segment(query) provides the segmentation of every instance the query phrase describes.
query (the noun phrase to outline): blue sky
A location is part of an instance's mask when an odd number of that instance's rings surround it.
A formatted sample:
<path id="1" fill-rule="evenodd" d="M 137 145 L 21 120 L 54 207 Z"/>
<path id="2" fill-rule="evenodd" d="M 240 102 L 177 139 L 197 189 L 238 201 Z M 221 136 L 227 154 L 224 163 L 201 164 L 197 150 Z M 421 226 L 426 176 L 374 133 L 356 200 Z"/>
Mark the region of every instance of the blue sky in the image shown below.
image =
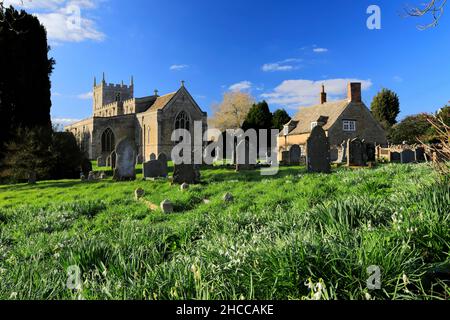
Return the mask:
<path id="1" fill-rule="evenodd" d="M 407 115 L 422 112 L 434 112 L 450 100 L 450 8 L 437 28 L 419 32 L 417 25 L 428 23 L 430 18 L 419 19 L 405 18 L 403 10 L 407 4 L 422 4 L 421 0 L 374 1 L 356 0 L 258 0 L 128 0 L 25 0 L 24 5 L 28 11 L 36 13 L 47 28 L 52 49 L 50 54 L 57 62 L 52 78 L 52 117 L 62 123 L 91 116 L 93 106 L 89 96 L 95 75 L 99 80 L 104 70 L 107 82 L 130 82 L 130 76 L 135 76 L 135 96 L 151 95 L 156 88 L 162 94 L 177 90 L 181 80 L 185 80 L 188 89 L 203 109 L 211 115 L 211 104 L 220 101 L 223 93 L 229 90 L 249 91 L 257 100 L 267 99 L 273 110 L 282 107 L 293 115 L 300 106 L 317 102 L 320 84 L 325 83 L 332 100 L 345 96 L 345 83 L 350 79 L 363 81 L 363 99 L 369 106 L 373 97 L 381 88 L 386 87 L 397 92 L 401 102 L 401 118 Z M 368 5 L 377 4 L 381 9 L 381 30 L 369 30 L 366 26 Z M 68 27 L 67 21 L 76 17 L 79 8 L 81 18 L 74 27 Z M 8 0 L 13 3 L 19 0 Z"/>

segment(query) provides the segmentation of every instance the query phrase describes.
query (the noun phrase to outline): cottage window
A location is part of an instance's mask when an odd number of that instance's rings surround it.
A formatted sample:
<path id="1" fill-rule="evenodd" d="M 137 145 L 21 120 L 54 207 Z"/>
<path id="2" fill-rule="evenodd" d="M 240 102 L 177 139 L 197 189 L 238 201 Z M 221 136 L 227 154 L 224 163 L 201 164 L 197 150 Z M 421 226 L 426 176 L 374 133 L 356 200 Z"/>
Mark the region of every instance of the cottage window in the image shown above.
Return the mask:
<path id="1" fill-rule="evenodd" d="M 316 127 L 318 126 L 318 122 L 312 122 L 311 125 L 311 130 L 312 130 Z"/>
<path id="2" fill-rule="evenodd" d="M 356 121 L 350 120 L 344 120 L 343 123 L 343 130 L 347 132 L 355 132 L 356 130 Z"/>

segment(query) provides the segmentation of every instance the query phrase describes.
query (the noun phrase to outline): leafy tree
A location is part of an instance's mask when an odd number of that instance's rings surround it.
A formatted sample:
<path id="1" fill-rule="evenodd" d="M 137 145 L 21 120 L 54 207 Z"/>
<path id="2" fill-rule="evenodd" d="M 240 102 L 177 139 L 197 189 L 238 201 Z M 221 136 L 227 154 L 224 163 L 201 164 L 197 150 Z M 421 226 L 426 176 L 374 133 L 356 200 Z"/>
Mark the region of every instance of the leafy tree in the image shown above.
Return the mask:
<path id="1" fill-rule="evenodd" d="M 428 120 L 433 116 L 423 113 L 423 114 L 415 115 L 407 117 L 399 123 L 393 126 L 389 134 L 390 142 L 396 144 L 401 144 L 405 142 L 409 144 L 414 144 L 419 143 L 419 140 L 423 142 L 430 142 L 432 139 L 431 131 L 432 127 Z"/>
<path id="2" fill-rule="evenodd" d="M 396 120 L 400 112 L 400 106 L 399 99 L 396 93 L 390 90 L 386 89 L 382 89 L 374 98 L 371 105 L 371 110 L 374 117 L 382 124 L 385 129 L 388 129 L 398 122 Z"/>
<path id="3" fill-rule="evenodd" d="M 1 167 L 0 176 L 3 180 L 22 181 L 46 178 L 50 172 L 52 165 L 51 161 L 52 157 L 49 147 L 51 137 L 51 133 L 47 127 L 36 127 L 32 129 L 26 128 L 18 129 L 13 139 L 6 144 L 6 151 Z"/>
<path id="4" fill-rule="evenodd" d="M 51 130 L 50 110 L 51 106 L 50 91 L 51 87 L 50 76 L 53 69 L 54 60 L 48 58 L 48 50 L 46 30 L 40 23 L 38 18 L 23 11 L 19 12 L 12 8 L 0 10 L 0 141 L 1 147 L 12 138 L 16 129 L 20 127 L 24 128 L 45 127 Z"/>
<path id="5" fill-rule="evenodd" d="M 80 177 L 80 167 L 83 159 L 83 155 L 78 145 L 75 137 L 72 133 L 64 132 L 54 132 L 52 138 L 51 152 L 52 156 L 52 163 L 53 165 L 50 174 L 52 179 L 75 179 Z"/>
<path id="6" fill-rule="evenodd" d="M 440 119 L 444 122 L 445 125 L 450 126 L 450 106 L 446 105 L 436 113 L 436 117 Z"/>
<path id="7" fill-rule="evenodd" d="M 262 129 L 272 129 L 272 114 L 266 101 L 261 102 L 253 105 L 248 113 L 243 125 L 243 130 L 253 129 L 257 130 Z"/>
<path id="8" fill-rule="evenodd" d="M 237 129 L 241 128 L 246 118 L 249 111 L 255 102 L 253 98 L 250 94 L 242 92 L 228 92 L 224 94 L 223 101 L 219 104 L 212 105 L 212 108 L 215 112 L 213 117 L 210 120 L 211 126 L 223 131 L 230 129 Z"/>
<path id="9" fill-rule="evenodd" d="M 283 109 L 279 109 L 274 112 L 272 122 L 272 126 L 275 130 L 276 129 L 282 130 L 285 124 L 286 125 L 291 119 L 291 118 L 287 112 Z"/>

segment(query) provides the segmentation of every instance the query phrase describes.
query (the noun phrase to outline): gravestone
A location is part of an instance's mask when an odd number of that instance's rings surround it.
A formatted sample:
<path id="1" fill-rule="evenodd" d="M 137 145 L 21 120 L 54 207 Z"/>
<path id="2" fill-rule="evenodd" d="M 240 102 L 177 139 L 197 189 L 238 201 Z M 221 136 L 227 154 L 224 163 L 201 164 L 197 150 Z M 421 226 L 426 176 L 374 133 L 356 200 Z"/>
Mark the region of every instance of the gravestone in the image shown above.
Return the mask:
<path id="1" fill-rule="evenodd" d="M 366 166 L 367 164 L 367 159 L 366 148 L 365 143 L 361 140 L 357 138 L 348 141 L 347 152 L 347 165 L 350 166 Z"/>
<path id="2" fill-rule="evenodd" d="M 165 200 L 161 202 L 160 207 L 163 213 L 168 214 L 172 213 L 174 212 L 174 208 L 172 202 L 169 200 Z"/>
<path id="3" fill-rule="evenodd" d="M 100 167 L 105 167 L 106 165 L 106 159 L 102 156 L 100 157 L 98 157 L 97 160 L 97 166 Z"/>
<path id="4" fill-rule="evenodd" d="M 180 165 L 175 164 L 174 167 L 173 179 L 173 183 L 180 184 L 180 185 L 184 183 L 191 184 L 196 184 L 200 182 L 200 171 L 198 166 L 194 164 L 178 164 Z"/>
<path id="5" fill-rule="evenodd" d="M 136 159 L 136 164 L 141 165 L 139 164 L 143 164 L 143 157 L 140 155 L 138 155 Z"/>
<path id="6" fill-rule="evenodd" d="M 86 159 L 83 159 L 81 166 L 81 171 L 84 176 L 87 177 L 92 170 L 93 170 L 92 166 L 92 162 L 91 164 L 90 160 L 85 158 Z"/>
<path id="7" fill-rule="evenodd" d="M 233 202 L 234 198 L 232 194 L 231 193 L 227 193 L 222 197 L 224 198 L 222 198 L 224 202 Z"/>
<path id="8" fill-rule="evenodd" d="M 145 195 L 145 191 L 141 188 L 139 188 L 135 190 L 135 200 L 138 200 L 144 197 Z"/>
<path id="9" fill-rule="evenodd" d="M 347 147 L 348 141 L 344 141 L 340 146 L 338 149 L 338 158 L 336 162 L 340 164 L 348 162 L 347 161 Z"/>
<path id="10" fill-rule="evenodd" d="M 165 153 L 161 153 L 158 155 L 158 159 L 162 164 L 166 173 L 166 177 L 167 176 L 168 168 L 168 159 Z"/>
<path id="11" fill-rule="evenodd" d="M 281 154 L 281 164 L 285 165 L 289 165 L 289 151 L 282 151 Z"/>
<path id="12" fill-rule="evenodd" d="M 157 160 L 157 158 L 155 154 L 153 153 L 151 154 L 150 155 L 150 160 Z"/>
<path id="13" fill-rule="evenodd" d="M 390 160 L 389 158 L 390 162 L 396 163 L 394 162 L 401 162 L 401 158 L 400 153 L 395 151 L 391 151 L 390 154 Z"/>
<path id="14" fill-rule="evenodd" d="M 370 162 L 375 162 L 376 160 L 376 148 L 375 144 L 371 143 L 366 143 L 366 147 L 367 161 Z"/>
<path id="15" fill-rule="evenodd" d="M 110 167 L 114 170 L 116 166 L 116 161 L 117 155 L 115 151 L 113 151 L 110 155 Z"/>
<path id="16" fill-rule="evenodd" d="M 328 137 L 326 136 L 325 132 L 321 126 L 316 126 L 312 131 L 307 141 L 307 163 L 308 171 L 314 173 L 328 173 L 331 171 L 330 160 L 330 155 L 329 153 L 330 149 Z"/>
<path id="17" fill-rule="evenodd" d="M 180 188 L 181 191 L 185 191 L 189 190 L 189 184 L 185 183 L 183 183 Z"/>
<path id="18" fill-rule="evenodd" d="M 143 168 L 143 172 L 144 178 L 163 178 L 167 177 L 168 173 L 167 170 L 167 166 L 163 161 L 157 160 L 151 160 L 149 161 L 144 163 Z"/>
<path id="19" fill-rule="evenodd" d="M 241 140 L 243 141 L 240 141 L 236 148 L 236 171 L 249 170 L 254 169 L 257 162 L 256 160 L 257 154 L 256 150 L 249 141 L 245 140 Z"/>
<path id="20" fill-rule="evenodd" d="M 120 181 L 124 181 L 135 180 L 136 178 L 135 166 L 136 162 L 136 146 L 133 140 L 129 138 L 125 138 L 118 143 L 115 150 L 116 154 L 116 166 L 114 170 L 114 180 Z"/>
<path id="21" fill-rule="evenodd" d="M 292 165 L 300 165 L 301 155 L 301 149 L 299 145 L 292 145 L 289 150 L 289 164 Z"/>
<path id="22" fill-rule="evenodd" d="M 416 162 L 425 162 L 426 160 L 425 153 L 425 149 L 423 147 L 419 147 L 415 149 L 415 156 Z"/>
<path id="23" fill-rule="evenodd" d="M 405 149 L 400 153 L 401 163 L 403 164 L 407 164 L 415 162 L 416 158 L 416 156 L 415 152 L 410 149 Z"/>

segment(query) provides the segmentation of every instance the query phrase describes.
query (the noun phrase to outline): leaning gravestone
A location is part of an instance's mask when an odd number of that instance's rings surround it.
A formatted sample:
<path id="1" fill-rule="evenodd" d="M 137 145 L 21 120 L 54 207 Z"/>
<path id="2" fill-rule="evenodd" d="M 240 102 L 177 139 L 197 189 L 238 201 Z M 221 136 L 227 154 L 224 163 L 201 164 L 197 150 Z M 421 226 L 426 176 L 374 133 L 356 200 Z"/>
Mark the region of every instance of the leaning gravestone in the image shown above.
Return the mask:
<path id="1" fill-rule="evenodd" d="M 160 161 L 161 162 L 163 166 L 165 171 L 168 172 L 168 159 L 165 153 L 160 153 L 158 156 L 158 161 Z"/>
<path id="2" fill-rule="evenodd" d="M 200 182 L 200 171 L 198 166 L 194 164 L 178 164 L 180 165 L 175 164 L 174 167 L 173 179 L 173 183 L 182 184 L 184 183 L 189 184 L 196 184 Z"/>
<path id="3" fill-rule="evenodd" d="M 336 162 L 340 164 L 348 162 L 347 161 L 347 147 L 348 141 L 344 141 L 340 146 L 338 149 L 338 158 Z"/>
<path id="4" fill-rule="evenodd" d="M 289 164 L 292 165 L 300 165 L 301 155 L 301 149 L 299 145 L 292 145 L 289 150 Z"/>
<path id="5" fill-rule="evenodd" d="M 92 166 L 92 162 L 91 164 L 90 160 L 85 158 L 85 159 L 82 160 L 81 169 L 81 171 L 86 178 L 93 169 Z"/>
<path id="6" fill-rule="evenodd" d="M 100 157 L 98 157 L 97 160 L 97 166 L 100 167 L 105 167 L 106 165 L 106 159 L 102 156 Z"/>
<path id="7" fill-rule="evenodd" d="M 114 180 L 120 181 L 135 180 L 136 178 L 135 168 L 136 160 L 136 147 L 134 141 L 129 138 L 126 138 L 119 142 L 116 147 L 116 166 L 114 170 Z"/>
<path id="8" fill-rule="evenodd" d="M 317 125 L 312 131 L 307 141 L 307 163 L 308 171 L 314 173 L 328 173 L 331 171 L 330 160 L 330 152 L 329 141 L 323 128 Z"/>
<path id="9" fill-rule="evenodd" d="M 110 167 L 114 170 L 116 166 L 116 160 L 117 156 L 116 151 L 113 151 L 110 155 L 109 160 L 110 158 Z"/>
<path id="10" fill-rule="evenodd" d="M 254 169 L 255 165 L 257 164 L 256 157 L 257 157 L 256 150 L 249 141 L 245 140 L 241 140 L 243 141 L 240 141 L 236 148 L 236 171 L 249 170 Z"/>
<path id="11" fill-rule="evenodd" d="M 401 157 L 399 152 L 393 151 L 391 151 L 390 154 L 390 162 L 399 162 L 401 161 Z"/>
<path id="12" fill-rule="evenodd" d="M 149 161 L 144 163 L 143 170 L 144 179 L 145 178 L 163 178 L 167 177 L 168 174 L 167 169 L 167 165 L 165 165 L 163 161 L 157 160 L 151 160 Z"/>
<path id="13" fill-rule="evenodd" d="M 403 164 L 407 164 L 415 162 L 416 158 L 416 156 L 415 152 L 410 149 L 405 149 L 400 153 L 401 163 Z"/>
<path id="14" fill-rule="evenodd" d="M 425 149 L 423 147 L 419 147 L 415 149 L 415 157 L 417 162 L 425 162 L 426 160 L 425 153 Z"/>
<path id="15" fill-rule="evenodd" d="M 357 138 L 348 141 L 347 152 L 347 165 L 350 166 L 366 166 L 367 164 L 367 157 L 365 143 L 361 140 Z"/>

